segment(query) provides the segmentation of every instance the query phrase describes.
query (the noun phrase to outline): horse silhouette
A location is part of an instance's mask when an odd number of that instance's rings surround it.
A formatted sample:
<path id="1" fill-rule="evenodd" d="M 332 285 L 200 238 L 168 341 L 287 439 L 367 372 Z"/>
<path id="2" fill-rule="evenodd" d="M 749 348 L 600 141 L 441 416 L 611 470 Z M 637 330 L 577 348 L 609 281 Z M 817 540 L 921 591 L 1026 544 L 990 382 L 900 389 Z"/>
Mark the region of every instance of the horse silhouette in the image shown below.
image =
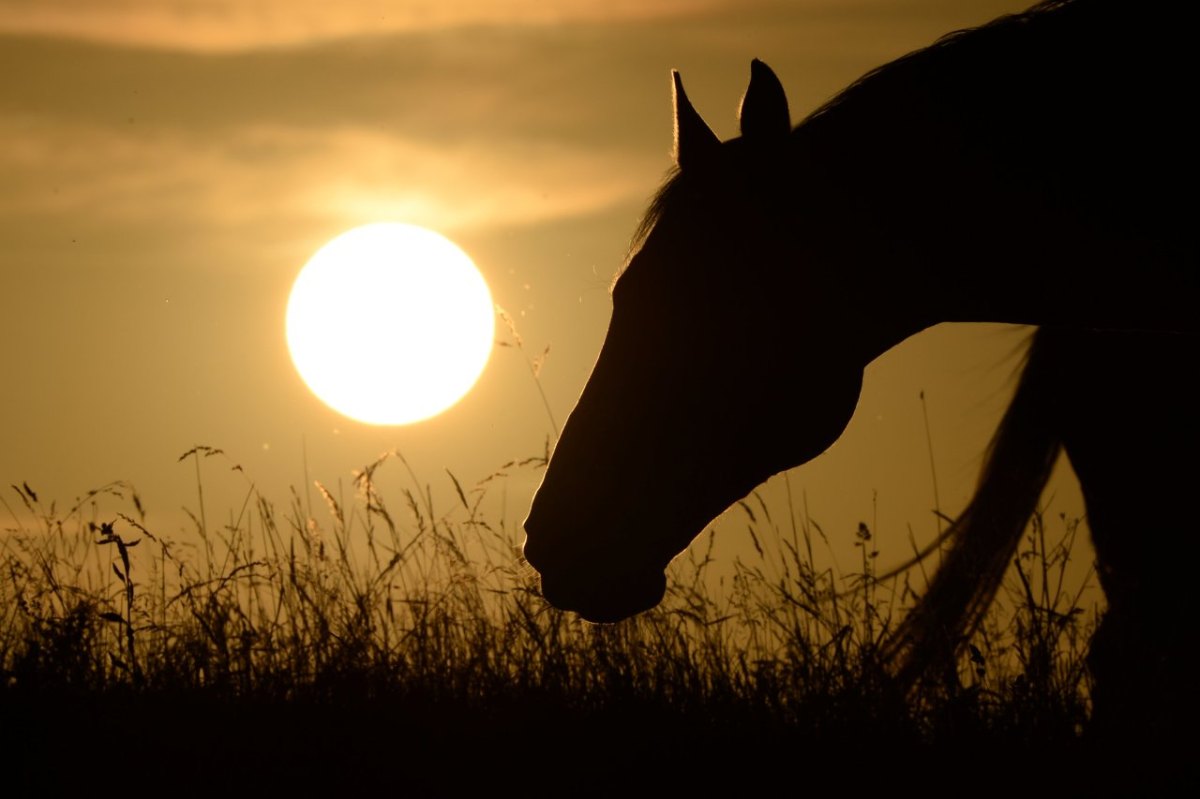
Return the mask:
<path id="1" fill-rule="evenodd" d="M 741 136 L 722 143 L 696 113 L 674 71 L 675 168 L 651 204 L 612 291 L 612 320 L 595 368 L 563 430 L 525 523 L 524 557 L 539 572 L 545 599 L 595 622 L 617 621 L 657 605 L 665 593 L 664 569 L 716 516 L 773 474 L 810 461 L 840 436 L 855 409 L 866 364 L 913 334 L 943 322 L 998 322 L 1037 325 L 1012 401 L 993 439 L 974 498 L 949 531 L 950 552 L 922 599 L 891 638 L 889 653 L 909 680 L 961 645 L 981 621 L 1062 450 L 1081 484 L 1108 609 L 1092 645 L 1096 723 L 1141 730 L 1164 739 L 1190 728 L 1198 704 L 1188 654 L 1200 643 L 1191 587 L 1196 562 L 1194 389 L 1197 344 L 1196 127 L 1191 114 L 1195 71 L 1183 30 L 1169 3 L 1051 2 L 955 34 L 870 72 L 793 128 L 784 90 L 773 71 L 756 59 L 739 112 Z"/>

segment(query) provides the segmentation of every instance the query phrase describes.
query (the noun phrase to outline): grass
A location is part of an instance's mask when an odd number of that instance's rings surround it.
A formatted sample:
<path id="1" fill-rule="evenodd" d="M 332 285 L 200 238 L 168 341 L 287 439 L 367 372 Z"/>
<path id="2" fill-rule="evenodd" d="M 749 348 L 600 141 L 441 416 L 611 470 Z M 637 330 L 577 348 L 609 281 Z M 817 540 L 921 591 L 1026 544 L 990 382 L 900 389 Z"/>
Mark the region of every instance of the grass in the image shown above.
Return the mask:
<path id="1" fill-rule="evenodd" d="M 203 469 L 235 468 L 220 450 L 198 446 L 181 457 L 196 463 L 198 507 L 192 514 L 198 545 L 191 548 L 148 529 L 140 497 L 125 483 L 108 484 L 62 512 L 26 485 L 11 487 L 11 516 L 33 520 L 5 531 L 0 548 L 0 707 L 6 720 L 0 750 L 13 760 L 17 784 L 41 793 L 103 776 L 220 788 L 289 784 L 301 790 L 362 777 L 437 795 L 510 781 L 529 793 L 555 774 L 583 794 L 618 788 L 631 772 L 669 787 L 770 784 L 783 772 L 807 785 L 946 775 L 949 752 L 964 774 L 1003 748 L 1030 762 L 1071 756 L 1087 713 L 1086 643 L 1096 620 L 1065 582 L 1065 564 L 1079 526 L 1064 523 L 1057 538 L 1036 518 L 1004 596 L 953 675 L 919 697 L 903 696 L 878 658 L 879 645 L 919 589 L 914 575 L 890 583 L 875 580 L 876 542 L 866 525 L 859 529 L 860 572 L 843 576 L 813 565 L 824 535 L 815 521 L 792 516 L 777 526 L 761 498 L 742 503 L 756 550 L 724 584 L 710 580 L 712 533 L 674 563 L 663 605 L 622 624 L 595 627 L 546 605 L 519 554 L 520 532 L 488 521 L 482 501 L 507 472 L 543 466 L 542 457 L 512 465 L 469 490 L 448 474 L 456 505 L 436 510 L 429 490 L 395 452 L 355 473 L 353 498 L 345 500 L 318 486 L 325 507 L 309 514 L 296 492 L 281 509 L 251 488 L 227 523 L 214 528 L 204 512 Z M 405 487 L 385 498 L 378 477 L 388 469 L 399 473 Z"/>

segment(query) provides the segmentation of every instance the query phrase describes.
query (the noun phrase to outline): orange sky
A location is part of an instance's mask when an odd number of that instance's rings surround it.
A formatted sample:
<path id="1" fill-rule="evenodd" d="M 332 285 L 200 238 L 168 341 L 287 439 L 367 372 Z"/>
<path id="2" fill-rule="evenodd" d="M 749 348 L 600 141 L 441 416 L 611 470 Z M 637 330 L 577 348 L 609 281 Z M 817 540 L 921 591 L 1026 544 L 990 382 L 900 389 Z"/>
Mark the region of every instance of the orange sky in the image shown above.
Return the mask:
<path id="1" fill-rule="evenodd" d="M 602 341 L 610 307 L 607 290 L 641 211 L 670 162 L 669 68 L 680 68 L 693 101 L 720 136 L 735 135 L 735 111 L 753 56 L 766 60 L 782 78 L 797 120 L 863 72 L 954 29 L 1024 8 L 1021 0 L 805 0 L 792 2 L 520 0 L 322 3 L 315 0 L 51 0 L 0 4 L 0 335 L 6 344 L 0 484 L 24 483 L 62 504 L 115 478 L 133 481 L 163 535 L 181 534 L 188 524 L 179 507 L 194 506 L 194 472 L 175 458 L 197 443 L 221 447 L 268 496 L 283 506 L 307 473 L 333 487 L 383 451 L 398 447 L 435 492 L 450 491 L 443 469 L 470 485 L 508 460 L 541 453 L 550 426 L 520 353 L 499 347 L 474 392 L 443 416 L 409 428 L 376 428 L 341 418 L 310 395 L 290 365 L 282 331 L 287 292 L 297 271 L 320 244 L 349 227 L 386 218 L 428 225 L 452 237 L 474 257 L 500 305 L 512 312 L 531 356 L 550 346 L 541 381 L 559 423 L 574 403 Z M 872 366 L 855 422 L 832 451 L 789 477 L 825 530 L 851 543 L 858 520 L 878 525 L 886 563 L 903 557 L 909 524 L 920 541 L 935 531 L 928 450 L 918 392 L 926 391 L 943 510 L 956 513 L 968 498 L 981 452 L 1006 401 L 1020 330 L 960 325 L 923 333 Z M 514 526 L 524 513 L 536 474 L 511 479 L 492 511 Z M 245 483 L 213 467 L 209 513 L 241 500 Z M 1059 480 L 1053 510 L 1082 511 L 1073 485 Z M 727 555 L 748 543 L 732 532 L 722 537 Z M 780 480 L 766 489 L 778 501 Z"/>

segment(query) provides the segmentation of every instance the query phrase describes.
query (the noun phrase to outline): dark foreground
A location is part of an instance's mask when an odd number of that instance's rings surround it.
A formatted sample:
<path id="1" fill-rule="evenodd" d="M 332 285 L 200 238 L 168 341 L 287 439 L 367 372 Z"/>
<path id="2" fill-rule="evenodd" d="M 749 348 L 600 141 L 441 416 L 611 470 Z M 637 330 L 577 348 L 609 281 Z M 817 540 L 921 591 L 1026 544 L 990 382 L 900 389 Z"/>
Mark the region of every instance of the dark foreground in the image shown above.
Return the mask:
<path id="1" fill-rule="evenodd" d="M 749 708 L 696 706 L 681 710 L 633 698 L 590 709 L 568 707 L 562 696 L 505 694 L 466 701 L 404 693 L 376 698 L 231 699 L 204 693 L 46 695 L 8 690 L 0 700 L 0 748 L 6 796 L 52 796 L 114 790 L 124 795 L 248 795 L 264 791 L 301 795 L 387 793 L 408 796 L 522 795 L 526 796 L 717 795 L 804 795 L 865 796 L 894 792 L 933 796 L 1173 796 L 1195 788 L 1194 749 L 1181 747 L 1177 762 L 1145 752 L 1100 750 L 1085 741 L 1050 733 L 1021 735 L 984 726 L 977 718 L 941 719 L 945 727 L 927 736 L 880 719 L 852 718 L 864 709 L 848 707 L 845 724 L 831 716 L 811 725 L 786 723 Z"/>
<path id="2" fill-rule="evenodd" d="M 448 796 L 919 796 L 1174 796 L 1196 789 L 1196 736 L 1151 747 L 1143 730 L 1113 730 L 1107 743 L 1090 733 L 1086 650 L 1097 616 L 1062 579 L 1077 525 L 1051 536 L 1037 519 L 1000 604 L 942 680 L 917 699 L 899 692 L 878 652 L 911 594 L 908 577 L 897 587 L 874 578 L 875 542 L 861 526 L 862 571 L 845 577 L 813 565 L 811 554 L 825 534 L 801 520 L 787 541 L 769 521 L 766 507 L 745 508 L 759 558 L 741 562 L 720 591 L 704 576 L 711 559 L 701 545 L 674 565 L 663 605 L 620 624 L 595 626 L 549 607 L 518 556 L 511 532 L 490 527 L 460 489 L 461 508 L 438 514 L 419 492 L 404 491 L 391 512 L 371 481 L 377 463 L 359 477 L 359 506 L 346 509 L 328 497 L 329 518 L 314 519 L 296 505 L 282 513 L 263 498 L 217 536 L 196 520 L 205 549 L 197 556 L 143 526 L 140 501 L 120 483 L 106 490 L 121 504 L 98 525 L 85 518 L 86 504 L 58 516 L 27 487 L 14 489 L 41 523 L 0 536 L 0 797 L 104 793 L 131 796 L 355 795 Z M 208 460 L 220 451 L 197 449 L 187 456 Z"/>

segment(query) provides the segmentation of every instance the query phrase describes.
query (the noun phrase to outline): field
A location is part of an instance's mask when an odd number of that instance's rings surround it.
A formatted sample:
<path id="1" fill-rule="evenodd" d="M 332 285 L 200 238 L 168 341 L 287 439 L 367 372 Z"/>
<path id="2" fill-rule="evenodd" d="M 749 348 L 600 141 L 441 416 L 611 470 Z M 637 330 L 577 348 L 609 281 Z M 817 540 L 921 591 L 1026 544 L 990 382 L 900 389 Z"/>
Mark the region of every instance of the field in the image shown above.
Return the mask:
<path id="1" fill-rule="evenodd" d="M 1098 618 L 1063 577 L 1079 522 L 1035 519 L 995 609 L 956 665 L 915 695 L 901 692 L 878 654 L 881 643 L 924 585 L 921 567 L 894 581 L 875 579 L 876 543 L 867 527 L 860 528 L 861 569 L 846 576 L 813 567 L 825 534 L 810 519 L 778 519 L 752 494 L 740 508 L 756 544 L 756 557 L 734 564 L 733 580 L 709 580 L 711 540 L 701 539 L 673 565 L 667 599 L 659 608 L 621 624 L 595 627 L 547 606 L 519 555 L 520 531 L 489 523 L 483 508 L 491 482 L 467 488 L 445 473 L 457 502 L 446 510 L 434 508 L 429 489 L 395 452 L 356 473 L 349 500 L 323 490 L 312 508 L 294 491 L 282 508 L 252 489 L 221 525 L 211 521 L 204 505 L 204 470 L 237 468 L 218 450 L 198 446 L 180 459 L 196 461 L 197 506 L 190 511 L 198 544 L 175 543 L 146 526 L 142 500 L 128 484 L 113 483 L 62 509 L 26 485 L 8 487 L 4 500 L 11 522 L 0 540 L 0 705 L 5 783 L 20 795 L 48 795 L 105 784 L 122 792 L 286 789 L 295 791 L 388 789 L 409 795 L 520 794 L 612 795 L 630 790 L 833 790 L 854 795 L 901 785 L 977 796 L 1017 787 L 1071 791 L 1086 786 L 1087 642 Z M 395 470 L 409 487 L 385 497 L 378 486 L 382 470 Z M 534 459 L 504 468 L 535 471 L 545 464 Z"/>

